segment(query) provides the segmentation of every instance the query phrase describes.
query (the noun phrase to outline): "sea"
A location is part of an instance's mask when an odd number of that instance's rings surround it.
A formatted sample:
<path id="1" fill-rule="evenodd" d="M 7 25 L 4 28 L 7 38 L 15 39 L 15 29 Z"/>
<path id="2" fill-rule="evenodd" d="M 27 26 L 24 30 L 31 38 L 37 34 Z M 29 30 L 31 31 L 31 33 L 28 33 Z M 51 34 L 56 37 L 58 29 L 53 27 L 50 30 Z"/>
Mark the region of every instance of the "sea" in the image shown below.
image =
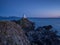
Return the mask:
<path id="1" fill-rule="evenodd" d="M 37 27 L 35 28 L 45 26 L 52 25 L 54 30 L 55 30 L 59 33 L 56 34 L 60 35 L 60 18 L 29 18 L 27 19 L 35 23 L 35 27 Z M 14 17 L 10 18 L 0 18 L 0 20 L 20 20 L 22 18 L 15 18 L 17 17 L 13 18 Z"/>

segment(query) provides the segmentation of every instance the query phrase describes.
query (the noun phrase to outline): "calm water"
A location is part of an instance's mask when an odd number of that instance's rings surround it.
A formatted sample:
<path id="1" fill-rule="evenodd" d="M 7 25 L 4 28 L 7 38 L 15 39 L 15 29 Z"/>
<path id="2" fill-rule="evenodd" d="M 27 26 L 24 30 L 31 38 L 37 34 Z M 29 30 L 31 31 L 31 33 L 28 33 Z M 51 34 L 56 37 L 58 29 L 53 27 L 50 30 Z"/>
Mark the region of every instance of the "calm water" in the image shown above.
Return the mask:
<path id="1" fill-rule="evenodd" d="M 60 18 L 30 18 L 29 20 L 33 21 L 34 22 L 35 22 L 36 27 L 48 25 L 52 25 L 54 30 L 57 30 L 59 35 L 60 35 Z"/>
<path id="2" fill-rule="evenodd" d="M 60 35 L 60 18 L 27 18 L 31 21 L 36 23 L 35 24 L 36 27 L 48 25 L 52 25 L 55 31 L 56 29 L 59 33 Z M 17 20 L 22 18 L 1 18 L 0 20 Z"/>

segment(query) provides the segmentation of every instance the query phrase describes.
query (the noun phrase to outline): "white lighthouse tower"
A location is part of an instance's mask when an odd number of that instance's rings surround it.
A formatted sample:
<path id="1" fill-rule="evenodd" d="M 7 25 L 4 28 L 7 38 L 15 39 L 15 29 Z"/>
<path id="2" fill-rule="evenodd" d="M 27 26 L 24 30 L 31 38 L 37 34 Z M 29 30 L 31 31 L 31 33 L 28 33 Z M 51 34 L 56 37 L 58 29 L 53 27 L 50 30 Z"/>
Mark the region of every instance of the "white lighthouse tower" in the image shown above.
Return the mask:
<path id="1" fill-rule="evenodd" d="M 27 18 L 25 14 L 24 13 L 23 18 Z"/>

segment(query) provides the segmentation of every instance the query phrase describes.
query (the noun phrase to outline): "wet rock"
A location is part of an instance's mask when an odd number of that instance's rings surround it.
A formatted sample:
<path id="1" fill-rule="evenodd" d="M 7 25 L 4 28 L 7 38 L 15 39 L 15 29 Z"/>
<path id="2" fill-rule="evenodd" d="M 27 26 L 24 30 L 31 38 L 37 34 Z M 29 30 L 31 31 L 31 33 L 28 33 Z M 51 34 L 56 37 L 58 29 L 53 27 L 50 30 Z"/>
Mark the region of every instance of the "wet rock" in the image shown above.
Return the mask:
<path id="1" fill-rule="evenodd" d="M 13 22 L 7 21 L 0 21 L 0 45 L 30 45 L 30 43 L 26 36 L 25 36 L 24 32 L 19 25 Z"/>

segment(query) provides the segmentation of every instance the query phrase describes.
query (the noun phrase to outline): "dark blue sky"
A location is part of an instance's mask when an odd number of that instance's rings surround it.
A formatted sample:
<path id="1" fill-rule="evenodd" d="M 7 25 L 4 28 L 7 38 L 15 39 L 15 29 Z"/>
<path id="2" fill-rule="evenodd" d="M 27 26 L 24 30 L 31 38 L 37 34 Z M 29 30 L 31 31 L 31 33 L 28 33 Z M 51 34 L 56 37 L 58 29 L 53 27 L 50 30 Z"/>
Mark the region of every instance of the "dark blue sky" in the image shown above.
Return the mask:
<path id="1" fill-rule="evenodd" d="M 55 1 L 53 0 L 0 0 L 0 16 L 19 16 L 20 17 L 24 15 L 22 14 L 26 14 L 28 18 L 29 17 L 59 17 L 60 15 L 60 1 L 56 0 Z"/>

